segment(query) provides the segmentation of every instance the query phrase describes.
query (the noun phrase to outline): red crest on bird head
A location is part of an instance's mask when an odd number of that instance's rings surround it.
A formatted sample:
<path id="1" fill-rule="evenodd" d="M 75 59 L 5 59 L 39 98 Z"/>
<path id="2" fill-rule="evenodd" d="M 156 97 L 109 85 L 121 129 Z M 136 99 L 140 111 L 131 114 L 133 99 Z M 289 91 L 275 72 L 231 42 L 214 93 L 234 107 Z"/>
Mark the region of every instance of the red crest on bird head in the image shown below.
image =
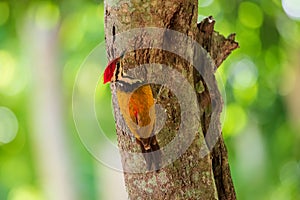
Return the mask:
<path id="1" fill-rule="evenodd" d="M 117 62 L 121 62 L 119 61 L 124 57 L 125 51 L 123 51 L 120 56 L 120 57 L 117 58 L 109 62 L 104 72 L 104 80 L 103 82 L 104 84 L 108 82 L 114 81 L 118 78 L 116 77 L 113 76 L 118 76 L 120 75 L 115 73 L 120 73 L 122 70 L 122 66 Z M 116 71 L 117 66 L 118 68 Z M 118 64 L 118 66 L 116 65 Z"/>
<path id="2" fill-rule="evenodd" d="M 118 60 L 118 58 L 114 60 L 113 60 L 110 62 L 109 63 L 106 68 L 104 72 L 104 79 L 103 83 L 106 84 L 104 83 L 110 82 L 114 75 L 114 72 L 116 68 L 116 64 Z"/>

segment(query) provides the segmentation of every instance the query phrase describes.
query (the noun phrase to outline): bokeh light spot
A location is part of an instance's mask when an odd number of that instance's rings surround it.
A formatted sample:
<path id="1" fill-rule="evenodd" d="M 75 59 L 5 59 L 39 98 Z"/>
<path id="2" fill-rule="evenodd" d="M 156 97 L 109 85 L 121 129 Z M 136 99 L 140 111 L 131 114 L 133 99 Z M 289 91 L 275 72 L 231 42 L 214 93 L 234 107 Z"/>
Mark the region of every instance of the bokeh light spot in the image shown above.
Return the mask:
<path id="1" fill-rule="evenodd" d="M 0 26 L 6 23 L 8 19 L 10 14 L 9 10 L 9 6 L 8 6 L 7 2 L 0 2 Z"/>
<path id="2" fill-rule="evenodd" d="M 228 80 L 234 89 L 246 89 L 253 86 L 256 83 L 257 79 L 257 70 L 255 65 L 250 59 L 246 58 L 243 59 L 231 65 L 230 71 Z"/>
<path id="3" fill-rule="evenodd" d="M 0 90 L 3 89 L 9 85 L 13 81 L 15 72 L 15 61 L 11 54 L 6 51 L 0 50 L 0 86 Z"/>
<path id="4" fill-rule="evenodd" d="M 0 144 L 2 143 L 6 143 L 4 144 L 11 142 L 16 136 L 18 129 L 18 122 L 16 117 L 13 112 L 9 109 L 5 107 L 0 107 Z"/>
<path id="5" fill-rule="evenodd" d="M 247 122 L 247 116 L 243 108 L 237 104 L 231 104 L 226 107 L 226 116 L 224 125 L 223 129 L 224 133 L 224 137 L 228 137 L 234 135 L 235 135 L 241 131 L 245 126 Z"/>
<path id="6" fill-rule="evenodd" d="M 244 105 L 248 105 L 252 103 L 255 99 L 256 101 L 258 90 L 258 85 L 256 84 L 251 87 L 244 89 L 234 89 L 234 91 L 233 91 L 235 99 L 239 102 Z"/>
<path id="7" fill-rule="evenodd" d="M 41 194 L 40 194 L 39 190 L 38 190 L 32 186 L 28 185 L 23 185 L 25 186 L 22 186 L 12 189 L 8 196 L 8 200 L 41 200 L 43 199 Z"/>
<path id="8" fill-rule="evenodd" d="M 258 28 L 262 25 L 263 19 L 263 13 L 260 7 L 255 4 L 256 3 L 248 2 L 242 2 L 239 7 L 238 14 L 239 19 L 242 24 L 250 28 Z"/>
<path id="9" fill-rule="evenodd" d="M 299 21 L 300 17 L 300 5 L 299 0 L 282 0 L 282 6 L 285 12 L 289 17 L 293 19 L 298 19 Z"/>
<path id="10" fill-rule="evenodd" d="M 214 0 L 201 0 L 198 2 L 198 6 L 201 7 L 206 7 L 212 4 Z"/>
<path id="11" fill-rule="evenodd" d="M 58 23 L 60 18 L 60 12 L 58 7 L 54 4 L 46 1 L 47 2 L 39 3 L 41 4 L 37 5 L 35 15 L 35 21 L 38 27 L 39 27 L 42 29 L 50 30 L 54 28 Z"/>
<path id="12" fill-rule="evenodd" d="M 15 95 L 23 90 L 27 83 L 27 75 L 29 72 L 25 70 L 27 69 L 26 68 L 18 67 L 21 65 L 17 65 L 17 61 L 10 52 L 4 50 L 0 50 L 0 93 L 9 96 Z"/>
<path id="13" fill-rule="evenodd" d="M 300 29 L 298 26 L 298 25 L 297 21 L 292 20 L 291 21 L 289 17 L 283 14 L 279 14 L 277 17 L 276 22 L 276 27 L 278 31 L 281 36 L 289 45 L 294 46 L 295 46 L 297 49 L 300 43 L 300 42 L 298 38 L 300 34 Z"/>

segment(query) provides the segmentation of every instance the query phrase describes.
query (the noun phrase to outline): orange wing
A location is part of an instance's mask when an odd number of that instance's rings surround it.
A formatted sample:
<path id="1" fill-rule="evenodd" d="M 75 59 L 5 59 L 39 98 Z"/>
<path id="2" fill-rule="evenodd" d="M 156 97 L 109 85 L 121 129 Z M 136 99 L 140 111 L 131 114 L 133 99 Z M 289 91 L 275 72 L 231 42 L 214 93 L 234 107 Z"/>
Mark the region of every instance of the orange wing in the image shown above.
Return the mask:
<path id="1" fill-rule="evenodd" d="M 135 137 L 137 142 L 140 146 L 147 165 L 147 169 L 151 170 L 153 164 L 155 170 L 159 170 L 161 162 L 161 152 L 157 150 L 161 149 L 160 148 L 155 135 L 153 135 L 153 131 L 155 122 L 155 104 L 152 92 L 150 85 L 144 85 L 130 93 L 122 90 L 117 90 L 117 94 L 120 110 L 127 125 L 131 132 Z"/>
<path id="2" fill-rule="evenodd" d="M 152 133 L 155 121 L 155 113 L 154 100 L 152 92 L 150 85 L 143 85 L 131 93 L 127 93 L 122 91 L 118 91 L 118 104 L 119 102 L 121 112 L 124 118 L 126 123 L 133 135 L 137 138 L 149 138 Z"/>

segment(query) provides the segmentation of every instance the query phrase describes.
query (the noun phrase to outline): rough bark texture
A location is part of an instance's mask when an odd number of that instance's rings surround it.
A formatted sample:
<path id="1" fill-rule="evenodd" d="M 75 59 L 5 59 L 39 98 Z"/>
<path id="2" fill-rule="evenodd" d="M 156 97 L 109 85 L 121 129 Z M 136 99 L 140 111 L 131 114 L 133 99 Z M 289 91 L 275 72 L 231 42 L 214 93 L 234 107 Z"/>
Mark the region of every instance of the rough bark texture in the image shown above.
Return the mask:
<path id="1" fill-rule="evenodd" d="M 201 157 L 198 150 L 203 149 L 201 142 L 206 135 L 212 118 L 210 108 L 214 102 L 213 95 L 209 93 L 205 82 L 202 77 L 196 74 L 192 66 L 179 56 L 159 49 L 138 49 L 145 44 L 150 44 L 153 42 L 146 34 L 133 39 L 131 45 L 137 50 L 126 52 L 125 59 L 125 70 L 141 64 L 148 63 L 159 63 L 174 67 L 178 71 L 185 75 L 186 79 L 196 88 L 202 82 L 204 87 L 198 94 L 198 98 L 201 112 L 201 127 L 192 143 L 184 154 L 173 163 L 163 168 L 158 172 L 136 173 L 124 173 L 126 187 L 130 199 L 220 199 L 225 200 L 236 199 L 231 177 L 228 163 L 227 152 L 222 137 L 219 138 L 211 153 L 207 152 L 206 157 Z M 106 3 L 105 29 L 108 60 L 112 59 L 122 52 L 121 48 L 115 41 L 114 35 L 126 31 L 136 28 L 147 27 L 151 27 L 166 28 L 181 32 L 195 40 L 199 43 L 208 51 L 217 68 L 222 62 L 238 45 L 234 40 L 234 35 L 229 36 L 227 39 L 213 31 L 214 27 L 214 19 L 208 18 L 197 25 L 198 8 L 197 10 L 198 1 L 194 0 L 189 1 L 181 0 L 166 0 L 144 1 L 138 0 L 126 1 L 117 1 L 113 4 Z M 176 134 L 180 120 L 180 107 L 174 94 L 166 88 L 157 96 L 159 87 L 153 85 L 153 90 L 158 102 L 165 108 L 167 115 L 166 123 L 157 136 L 160 146 L 167 145 Z M 140 152 L 138 145 L 130 140 L 127 133 L 123 129 L 115 95 L 113 95 L 113 102 L 115 110 L 115 114 L 119 148 L 124 151 L 135 152 Z M 205 146 L 204 151 L 208 151 L 212 148 L 209 140 Z M 205 73 L 214 74 L 215 68 L 205 69 Z M 217 131 L 216 135 L 221 133 L 219 122 L 217 121 Z M 126 158 L 121 157 L 123 162 L 135 162 Z M 197 57 L 192 50 L 189 56 Z M 114 94 L 116 88 L 112 85 L 112 93 Z M 222 105 L 217 105 L 220 113 Z"/>
<path id="2" fill-rule="evenodd" d="M 236 35 L 232 34 L 227 38 L 214 31 L 214 26 L 215 22 L 212 17 L 208 17 L 198 24 L 199 32 L 197 40 L 207 51 L 211 56 L 215 63 L 216 68 L 220 66 L 220 65 L 234 49 L 238 48 L 238 44 L 234 40 Z M 212 149 L 212 161 L 213 171 L 219 199 L 223 200 L 232 199 L 236 199 L 233 183 L 231 178 L 228 160 L 227 150 L 223 140 L 222 134 Z M 210 115 L 206 113 L 204 120 L 202 120 L 202 128 L 205 129 L 203 132 L 205 134 L 209 124 L 210 120 Z M 200 100 L 210 96 L 206 90 L 200 94 Z M 205 104 L 200 105 L 204 108 L 210 105 Z M 210 101 L 205 101 L 210 103 Z"/>

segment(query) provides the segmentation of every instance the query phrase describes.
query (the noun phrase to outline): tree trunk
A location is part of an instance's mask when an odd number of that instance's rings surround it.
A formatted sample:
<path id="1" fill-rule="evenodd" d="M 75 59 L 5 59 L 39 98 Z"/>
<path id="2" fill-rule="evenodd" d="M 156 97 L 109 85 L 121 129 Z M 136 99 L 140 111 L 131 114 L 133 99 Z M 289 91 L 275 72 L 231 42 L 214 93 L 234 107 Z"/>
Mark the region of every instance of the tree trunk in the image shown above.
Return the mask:
<path id="1" fill-rule="evenodd" d="M 118 138 L 118 143 L 121 153 L 125 182 L 130 199 L 236 199 L 229 168 L 226 148 L 221 135 L 220 122 L 220 113 L 222 109 L 222 102 L 214 76 L 215 70 L 222 62 L 238 45 L 234 40 L 234 34 L 226 38 L 213 31 L 215 21 L 210 17 L 197 24 L 198 10 L 198 2 L 194 0 L 189 1 L 179 0 L 131 1 L 126 0 L 113 3 L 106 1 L 105 29 L 108 60 L 112 60 L 125 52 L 124 65 L 125 70 L 129 70 L 143 64 L 156 63 L 146 68 L 143 76 L 159 84 L 152 84 L 153 93 L 158 103 L 162 105 L 166 114 L 165 120 L 156 120 L 166 122 L 157 135 L 158 142 L 162 149 L 168 149 L 168 145 L 175 138 L 179 138 L 178 148 L 163 151 L 163 158 L 169 158 L 162 161 L 165 165 L 158 171 L 143 171 L 144 161 L 138 156 L 134 156 L 140 151 L 138 145 L 130 139 L 128 131 L 119 111 L 115 93 L 117 87 L 111 85 Z M 197 114 L 187 113 L 175 91 L 167 87 L 160 87 L 170 76 L 176 86 L 176 73 L 169 72 L 166 66 L 170 66 L 182 75 L 192 87 L 198 102 L 196 112 L 200 113 L 199 118 L 194 119 Z M 202 51 L 196 47 L 199 43 L 210 55 L 215 65 L 211 64 Z M 184 92 L 183 99 L 193 99 L 193 94 L 185 88 L 177 88 Z M 156 68 L 164 72 L 165 78 L 159 78 Z M 177 131 L 184 126 L 184 133 L 178 137 Z M 199 62 L 204 66 L 199 68 L 195 67 Z M 201 121 L 197 127 L 196 122 L 191 120 Z M 154 28 L 136 29 L 145 27 L 158 27 Z M 167 29 L 174 30 L 174 34 Z M 187 121 L 186 114 L 190 116 Z M 189 105 L 193 108 L 192 101 Z M 191 126 L 187 126 L 185 120 Z M 189 40 L 198 42 L 196 44 Z M 192 138 L 191 143 L 187 142 Z"/>

